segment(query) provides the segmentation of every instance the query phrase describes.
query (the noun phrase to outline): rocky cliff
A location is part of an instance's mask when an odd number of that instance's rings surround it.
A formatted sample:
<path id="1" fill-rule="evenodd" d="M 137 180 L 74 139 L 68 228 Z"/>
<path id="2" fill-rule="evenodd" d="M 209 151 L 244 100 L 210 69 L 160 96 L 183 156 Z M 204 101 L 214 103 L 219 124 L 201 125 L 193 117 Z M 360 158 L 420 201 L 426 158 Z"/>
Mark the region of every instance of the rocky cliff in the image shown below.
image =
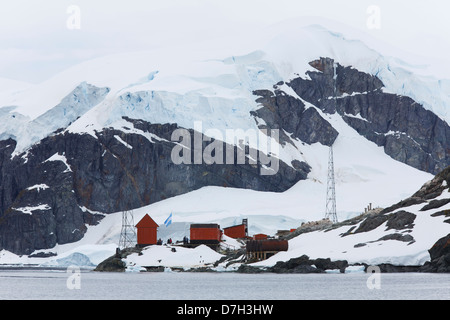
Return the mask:
<path id="1" fill-rule="evenodd" d="M 260 175 L 261 163 L 250 164 L 247 156 L 246 164 L 237 164 L 209 165 L 205 163 L 199 164 L 174 164 L 171 158 L 171 153 L 176 143 L 171 141 L 171 133 L 177 128 L 177 124 L 151 124 L 141 120 L 127 119 L 129 127 L 152 136 L 149 140 L 140 134 L 127 133 L 119 130 L 105 128 L 94 137 L 88 134 L 56 133 L 42 140 L 24 153 L 11 158 L 16 142 L 11 139 L 0 142 L 0 186 L 0 248 L 19 254 L 29 254 L 38 249 L 51 248 L 57 244 L 74 242 L 82 238 L 88 225 L 96 224 L 107 213 L 140 207 L 209 185 L 281 192 L 307 176 L 310 168 L 305 164 L 295 168 L 280 161 L 277 175 Z M 194 131 L 189 130 L 193 140 Z M 208 142 L 203 141 L 204 148 Z"/>
<path id="2" fill-rule="evenodd" d="M 376 75 L 370 75 L 359 71 L 349 66 L 341 66 L 338 62 L 328 58 L 320 58 L 309 63 L 317 70 L 307 72 L 305 77 L 298 77 L 286 83 L 282 82 L 274 85 L 274 92 L 267 90 L 253 92 L 261 97 L 256 100 L 263 106 L 253 114 L 265 120 L 268 126 L 283 129 L 293 137 L 310 144 L 317 142 L 330 146 L 339 134 L 319 113 L 330 114 L 338 113 L 346 123 L 367 139 L 383 147 L 386 153 L 394 159 L 407 164 L 420 170 L 436 174 L 450 165 L 450 127 L 446 122 L 419 104 L 409 97 L 383 92 L 384 85 Z M 295 95 L 282 88 L 286 85 L 293 90 Z"/>

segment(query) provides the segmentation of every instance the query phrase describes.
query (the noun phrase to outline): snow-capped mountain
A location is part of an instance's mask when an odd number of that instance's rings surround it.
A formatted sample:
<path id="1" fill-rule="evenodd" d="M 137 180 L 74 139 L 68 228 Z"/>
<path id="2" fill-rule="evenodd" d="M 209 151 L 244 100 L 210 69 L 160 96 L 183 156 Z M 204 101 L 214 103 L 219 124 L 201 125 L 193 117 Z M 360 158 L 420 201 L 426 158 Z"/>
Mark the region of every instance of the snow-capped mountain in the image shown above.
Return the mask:
<path id="1" fill-rule="evenodd" d="M 225 39 L 184 47 L 170 46 L 151 51 L 110 56 L 82 63 L 40 84 L 18 87 L 0 93 L 0 248 L 20 254 L 31 254 L 36 251 L 82 240 L 92 226 L 105 224 L 109 215 L 128 209 L 138 209 L 137 218 L 146 211 L 159 220 L 173 210 L 178 221 L 222 221 L 229 223 L 244 216 L 255 216 L 254 231 L 261 230 L 270 233 L 280 227 L 322 218 L 324 206 L 328 147 L 334 147 L 337 188 L 338 215 L 340 219 L 358 214 L 369 202 L 376 206 L 386 206 L 409 195 L 435 174 L 449 165 L 449 117 L 444 107 L 450 98 L 442 88 L 448 82 L 421 77 L 415 67 L 378 53 L 359 41 L 317 26 L 299 27 L 290 23 L 272 28 L 251 38 Z M 173 131 L 184 130 L 193 141 L 198 134 L 213 135 L 217 142 L 237 152 L 243 147 L 226 137 L 226 130 L 259 131 L 266 128 L 279 130 L 279 145 L 269 153 L 252 139 L 244 149 L 261 151 L 260 156 L 280 160 L 275 174 L 261 175 L 267 164 L 247 154 L 245 163 L 213 164 L 174 164 L 171 158 L 173 149 L 181 143 L 172 139 Z M 111 226 L 95 243 L 113 241 L 115 228 Z M 209 146 L 208 139 L 200 142 L 202 151 Z M 187 156 L 196 157 L 192 146 Z"/>

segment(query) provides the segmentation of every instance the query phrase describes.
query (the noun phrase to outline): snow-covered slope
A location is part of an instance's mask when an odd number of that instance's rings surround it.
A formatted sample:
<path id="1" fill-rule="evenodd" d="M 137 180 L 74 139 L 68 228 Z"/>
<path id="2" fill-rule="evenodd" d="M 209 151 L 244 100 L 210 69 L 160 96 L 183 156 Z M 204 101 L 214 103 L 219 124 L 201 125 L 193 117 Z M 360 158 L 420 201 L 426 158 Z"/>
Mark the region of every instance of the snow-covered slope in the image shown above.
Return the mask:
<path id="1" fill-rule="evenodd" d="M 449 169 L 425 184 L 420 190 L 407 199 L 401 202 L 389 207 L 378 213 L 367 214 L 364 218 L 353 222 L 349 221 L 338 227 L 330 228 L 322 228 L 322 230 L 303 233 L 289 240 L 289 249 L 285 252 L 280 252 L 266 260 L 255 263 L 254 266 L 272 266 L 278 261 L 285 261 L 302 255 L 306 255 L 312 258 L 329 258 L 333 260 L 346 260 L 349 264 L 362 263 L 369 265 L 390 264 L 398 266 L 421 266 L 431 261 L 431 251 L 433 247 L 437 247 L 438 240 L 448 237 L 450 233 L 448 214 L 450 207 L 450 195 L 447 183 Z M 447 264 L 441 259 L 440 263 Z"/>
<path id="2" fill-rule="evenodd" d="M 423 265 L 426 261 L 430 261 L 429 250 L 437 240 L 447 235 L 450 231 L 450 226 L 443 222 L 446 217 L 431 217 L 437 210 L 424 213 L 418 211 L 424 206 L 416 205 L 404 209 L 416 214 L 415 227 L 410 231 L 403 232 L 402 235 L 409 235 L 416 240 L 412 243 L 407 241 L 389 240 L 380 240 L 380 238 L 400 233 L 395 230 L 387 231 L 386 222 L 371 232 L 362 233 L 345 237 L 340 236 L 349 230 L 350 226 L 345 226 L 329 231 L 307 233 L 299 236 L 289 242 L 289 251 L 280 253 L 266 260 L 254 264 L 260 266 L 272 266 L 278 261 L 286 261 L 291 258 L 298 257 L 304 254 L 314 259 L 326 257 L 332 260 L 347 260 L 350 264 L 357 263 L 364 263 L 370 265 L 376 265 L 384 263 L 414 266 Z"/>

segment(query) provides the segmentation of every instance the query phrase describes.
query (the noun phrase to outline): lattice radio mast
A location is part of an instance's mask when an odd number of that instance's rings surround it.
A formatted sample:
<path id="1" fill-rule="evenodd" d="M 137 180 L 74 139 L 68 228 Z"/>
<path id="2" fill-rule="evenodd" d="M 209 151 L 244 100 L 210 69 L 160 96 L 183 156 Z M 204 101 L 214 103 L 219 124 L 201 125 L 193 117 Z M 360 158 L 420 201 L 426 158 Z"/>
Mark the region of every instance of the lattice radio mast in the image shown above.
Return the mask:
<path id="1" fill-rule="evenodd" d="M 137 238 L 136 229 L 134 223 L 134 219 L 132 211 L 128 210 L 126 210 L 122 212 L 122 225 L 119 243 L 119 249 L 123 249 L 135 246 L 137 242 Z"/>
<path id="2" fill-rule="evenodd" d="M 337 223 L 336 202 L 335 185 L 334 168 L 333 151 L 333 147 L 330 145 L 329 152 L 328 169 L 327 186 L 326 205 L 326 209 L 325 218 L 327 218 L 333 223 Z"/>
<path id="3" fill-rule="evenodd" d="M 327 183 L 326 206 L 325 218 L 327 218 L 333 223 L 337 223 L 336 203 L 335 180 L 334 169 L 333 148 L 332 144 L 329 149 L 328 168 Z M 337 78 L 337 74 L 336 70 L 337 66 L 335 62 L 333 62 L 334 97 L 335 111 L 337 112 L 336 82 Z"/>
<path id="4" fill-rule="evenodd" d="M 129 202 L 127 208 L 122 213 L 122 225 L 120 237 L 119 242 L 119 249 L 123 250 L 126 248 L 135 247 L 137 243 L 137 237 L 136 228 L 134 223 L 134 219 L 132 210 L 127 209 L 131 207 Z M 128 134 L 125 138 L 126 140 L 126 144 L 129 145 L 128 140 Z"/>

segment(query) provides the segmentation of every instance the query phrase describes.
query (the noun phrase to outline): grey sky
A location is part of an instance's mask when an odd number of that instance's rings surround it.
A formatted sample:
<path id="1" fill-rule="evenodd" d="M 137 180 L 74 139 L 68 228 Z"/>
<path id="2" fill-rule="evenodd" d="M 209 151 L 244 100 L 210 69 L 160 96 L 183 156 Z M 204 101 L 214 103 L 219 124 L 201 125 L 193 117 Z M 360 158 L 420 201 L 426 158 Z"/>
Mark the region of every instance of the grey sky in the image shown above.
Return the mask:
<path id="1" fill-rule="evenodd" d="M 350 26 L 393 45 L 403 50 L 421 55 L 426 59 L 447 59 L 450 42 L 449 32 L 450 28 L 450 3 L 446 0 L 413 1 L 319 0 L 269 0 L 89 0 L 12 0 L 0 3 L 0 77 L 33 82 L 42 81 L 76 63 L 99 56 L 121 52 L 143 50 L 167 43 L 178 43 L 194 41 L 258 28 L 288 19 L 315 16 L 330 19 Z M 377 5 L 380 9 L 380 29 L 367 29 L 367 22 L 369 15 L 366 9 L 371 5 Z M 80 30 L 69 30 L 66 25 L 70 15 L 66 10 L 72 5 L 76 5 L 80 10 Z"/>

